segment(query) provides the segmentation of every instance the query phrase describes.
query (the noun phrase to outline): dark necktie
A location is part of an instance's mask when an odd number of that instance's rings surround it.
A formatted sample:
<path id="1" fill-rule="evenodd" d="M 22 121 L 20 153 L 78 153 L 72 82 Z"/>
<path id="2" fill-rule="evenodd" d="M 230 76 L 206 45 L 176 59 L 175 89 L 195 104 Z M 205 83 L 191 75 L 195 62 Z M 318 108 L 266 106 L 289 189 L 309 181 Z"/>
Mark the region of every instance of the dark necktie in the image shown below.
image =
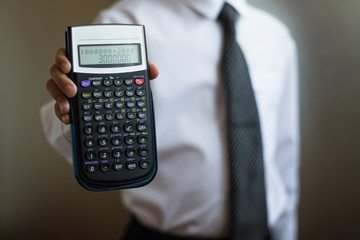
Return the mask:
<path id="1" fill-rule="evenodd" d="M 264 181 L 264 173 L 262 147 L 259 118 L 253 90 L 246 62 L 243 54 L 236 40 L 235 27 L 235 23 L 239 15 L 237 11 L 226 2 L 217 20 L 222 24 L 224 34 L 223 53 L 221 63 L 221 71 L 224 82 L 226 99 L 228 148 L 230 163 L 231 185 L 231 215 L 230 238 L 234 240 L 263 240 L 268 236 L 266 203 Z"/>

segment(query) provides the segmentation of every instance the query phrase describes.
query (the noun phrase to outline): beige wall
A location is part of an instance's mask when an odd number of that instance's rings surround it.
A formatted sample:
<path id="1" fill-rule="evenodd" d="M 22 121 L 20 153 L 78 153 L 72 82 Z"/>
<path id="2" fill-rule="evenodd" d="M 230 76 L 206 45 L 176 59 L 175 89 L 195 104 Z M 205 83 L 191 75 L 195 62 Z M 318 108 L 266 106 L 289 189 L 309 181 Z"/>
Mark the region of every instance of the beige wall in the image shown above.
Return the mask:
<path id="1" fill-rule="evenodd" d="M 109 5 L 114 0 L 64 0 L 60 1 L 36 0 L 0 0 L 0 7 L 0 57 L 0 137 L 0 204 L 1 228 L 0 239 L 76 239 L 118 239 L 127 217 L 125 210 L 120 205 L 117 192 L 94 193 L 81 189 L 74 179 L 72 167 L 56 154 L 47 143 L 42 132 L 39 115 L 39 107 L 50 99 L 45 89 L 45 82 L 49 77 L 48 71 L 57 48 L 63 44 L 66 25 L 89 23 L 99 9 Z M 360 151 L 358 146 L 360 142 L 360 88 L 359 47 L 360 33 L 358 25 L 360 21 L 360 1 L 356 0 L 341 1 L 337 0 L 300 1 L 292 0 L 251 0 L 250 2 L 275 14 L 289 26 L 299 47 L 302 142 L 301 189 L 302 195 L 300 207 L 300 236 L 302 240 L 335 239 L 353 239 L 360 236 Z"/>

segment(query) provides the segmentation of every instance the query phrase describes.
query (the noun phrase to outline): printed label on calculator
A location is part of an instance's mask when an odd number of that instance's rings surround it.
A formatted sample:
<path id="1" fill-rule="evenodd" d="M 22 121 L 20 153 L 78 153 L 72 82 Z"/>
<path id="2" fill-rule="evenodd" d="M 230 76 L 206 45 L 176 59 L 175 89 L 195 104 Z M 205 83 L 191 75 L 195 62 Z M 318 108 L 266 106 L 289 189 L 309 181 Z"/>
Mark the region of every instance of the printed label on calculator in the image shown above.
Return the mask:
<path id="1" fill-rule="evenodd" d="M 75 175 L 80 184 L 90 190 L 104 190 L 128 188 L 142 186 L 148 183 L 154 178 L 157 168 L 155 129 L 152 101 L 146 55 L 144 29 L 142 25 L 85 25 L 87 26 L 69 27 L 67 34 L 67 47 L 68 55 L 73 67 L 70 77 L 78 87 L 78 93 L 71 101 L 73 144 L 74 163 Z M 97 32 L 102 32 L 102 36 L 93 36 Z M 114 31 L 118 34 L 115 39 Z"/>

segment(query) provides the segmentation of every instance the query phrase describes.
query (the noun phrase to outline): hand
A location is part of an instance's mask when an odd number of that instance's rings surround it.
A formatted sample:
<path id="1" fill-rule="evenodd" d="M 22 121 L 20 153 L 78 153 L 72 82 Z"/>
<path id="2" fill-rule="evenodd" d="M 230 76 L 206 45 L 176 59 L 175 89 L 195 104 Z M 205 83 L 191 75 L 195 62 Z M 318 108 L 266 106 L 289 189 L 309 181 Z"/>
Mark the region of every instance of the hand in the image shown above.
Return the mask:
<path id="1" fill-rule="evenodd" d="M 69 114 L 70 106 L 68 99 L 74 97 L 77 92 L 77 88 L 75 84 L 65 75 L 71 71 L 71 65 L 69 61 L 66 56 L 64 48 L 60 48 L 57 52 L 55 59 L 55 63 L 50 70 L 50 74 L 52 78 L 48 80 L 46 86 L 48 91 L 55 100 L 56 102 L 54 108 L 56 116 L 65 124 L 70 124 L 70 118 Z M 148 63 L 149 67 L 150 79 L 155 79 L 159 75 L 159 71 L 157 67 L 154 63 L 150 62 Z"/>

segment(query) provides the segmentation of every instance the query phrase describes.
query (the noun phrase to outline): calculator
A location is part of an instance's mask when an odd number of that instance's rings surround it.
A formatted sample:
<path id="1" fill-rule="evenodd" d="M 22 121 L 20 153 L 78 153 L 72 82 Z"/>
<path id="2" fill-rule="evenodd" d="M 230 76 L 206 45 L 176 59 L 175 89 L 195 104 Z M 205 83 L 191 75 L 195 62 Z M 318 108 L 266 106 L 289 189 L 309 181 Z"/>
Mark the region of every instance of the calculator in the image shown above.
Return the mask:
<path id="1" fill-rule="evenodd" d="M 145 30 L 143 25 L 104 24 L 98 25 L 69 26 L 66 32 L 66 53 L 73 67 L 68 75 L 78 88 L 77 96 L 70 99 L 70 106 L 72 141 L 75 177 L 82 186 L 89 190 L 98 191 L 141 187 L 152 181 L 156 174 L 157 168 L 157 158 L 154 113 L 149 78 L 145 37 Z"/>

